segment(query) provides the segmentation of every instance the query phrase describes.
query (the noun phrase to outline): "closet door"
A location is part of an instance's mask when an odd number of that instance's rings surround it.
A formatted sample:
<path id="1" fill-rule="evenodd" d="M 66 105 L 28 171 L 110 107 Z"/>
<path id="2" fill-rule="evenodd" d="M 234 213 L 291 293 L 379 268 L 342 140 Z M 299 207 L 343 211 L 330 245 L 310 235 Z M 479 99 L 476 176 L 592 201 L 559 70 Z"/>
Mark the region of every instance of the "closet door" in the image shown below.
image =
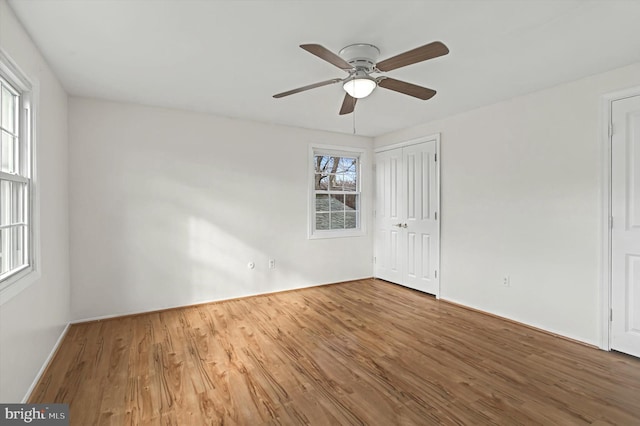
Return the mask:
<path id="1" fill-rule="evenodd" d="M 403 251 L 404 247 L 403 232 L 404 214 L 402 210 L 402 202 L 404 198 L 402 181 L 403 175 L 403 164 L 402 150 L 398 149 L 379 153 L 376 156 L 376 186 L 375 233 L 376 239 L 374 253 L 375 258 L 374 273 L 376 277 L 396 283 L 403 283 L 403 266 L 405 255 Z"/>
<path id="2" fill-rule="evenodd" d="M 436 271 L 439 254 L 439 229 L 436 209 L 437 203 L 436 149 L 435 142 L 429 142 L 403 148 L 403 155 L 405 195 L 403 210 L 405 214 L 403 229 L 405 236 L 406 257 L 405 266 L 404 285 L 427 293 L 436 294 L 439 288 Z"/>
<path id="3" fill-rule="evenodd" d="M 376 159 L 375 264 L 374 273 L 376 277 L 439 296 L 439 280 L 437 273 L 439 258 L 438 177 L 438 171 L 436 159 L 437 143 L 432 141 L 408 146 L 378 153 Z"/>
<path id="4" fill-rule="evenodd" d="M 611 348 L 640 358 L 640 95 L 612 102 L 612 180 L 611 205 L 612 209 L 611 252 Z"/>

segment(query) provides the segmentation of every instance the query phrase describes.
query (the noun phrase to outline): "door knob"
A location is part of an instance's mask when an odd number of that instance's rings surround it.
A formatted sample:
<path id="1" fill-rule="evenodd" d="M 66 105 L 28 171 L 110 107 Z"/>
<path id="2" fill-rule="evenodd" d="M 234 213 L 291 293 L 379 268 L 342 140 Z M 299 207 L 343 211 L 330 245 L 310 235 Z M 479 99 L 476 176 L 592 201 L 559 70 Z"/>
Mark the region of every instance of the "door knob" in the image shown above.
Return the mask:
<path id="1" fill-rule="evenodd" d="M 408 227 L 407 223 L 405 223 L 401 226 L 404 228 L 407 228 Z"/>
<path id="2" fill-rule="evenodd" d="M 403 226 L 403 224 L 401 223 L 397 223 L 399 224 L 392 225 L 400 228 L 404 227 Z"/>

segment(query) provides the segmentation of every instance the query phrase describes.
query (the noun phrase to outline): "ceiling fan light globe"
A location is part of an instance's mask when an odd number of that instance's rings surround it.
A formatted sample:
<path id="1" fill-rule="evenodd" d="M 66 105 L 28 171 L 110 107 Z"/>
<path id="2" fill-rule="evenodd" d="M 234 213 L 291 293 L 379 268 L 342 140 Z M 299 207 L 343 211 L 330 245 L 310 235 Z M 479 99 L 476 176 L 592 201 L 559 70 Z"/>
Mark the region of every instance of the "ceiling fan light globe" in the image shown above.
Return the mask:
<path id="1" fill-rule="evenodd" d="M 346 92 L 352 97 L 357 99 L 364 98 L 370 95 L 377 85 L 373 79 L 367 78 L 355 78 L 344 83 L 343 87 Z"/>

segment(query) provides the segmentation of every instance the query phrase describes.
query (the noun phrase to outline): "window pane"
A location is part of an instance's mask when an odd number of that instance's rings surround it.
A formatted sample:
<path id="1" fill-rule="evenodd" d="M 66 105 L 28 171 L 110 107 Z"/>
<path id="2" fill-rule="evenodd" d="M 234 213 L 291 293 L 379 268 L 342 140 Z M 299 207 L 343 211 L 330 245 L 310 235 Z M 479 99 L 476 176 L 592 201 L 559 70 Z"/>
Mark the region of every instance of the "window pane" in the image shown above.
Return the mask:
<path id="1" fill-rule="evenodd" d="M 10 271 L 10 261 L 8 251 L 9 246 L 10 248 L 10 231 L 9 227 L 4 229 L 0 229 L 0 274 Z"/>
<path id="2" fill-rule="evenodd" d="M 344 173 L 343 178 L 344 184 L 346 188 L 351 191 L 356 191 L 357 189 L 357 174 L 355 171 L 352 171 Z"/>
<path id="3" fill-rule="evenodd" d="M 357 228 L 357 212 L 349 212 L 349 211 L 345 213 L 345 228 L 349 229 L 353 229 Z"/>
<path id="4" fill-rule="evenodd" d="M 331 171 L 334 166 L 334 157 L 317 155 L 315 157 L 314 155 L 315 171 L 317 173 L 327 173 Z"/>
<path id="5" fill-rule="evenodd" d="M 20 223 L 25 222 L 24 211 L 25 203 L 24 205 L 25 198 L 25 194 L 26 184 L 15 182 L 11 182 L 12 205 L 11 212 L 11 223 Z"/>
<path id="6" fill-rule="evenodd" d="M 356 176 L 356 172 L 349 172 L 345 173 L 336 174 L 332 189 L 343 191 L 349 191 L 353 192 L 356 191 L 357 185 Z"/>
<path id="7" fill-rule="evenodd" d="M 355 173 L 356 167 L 357 159 L 352 157 L 337 157 L 336 160 L 338 162 L 338 166 L 336 172 L 339 173 L 351 172 Z"/>
<path id="8" fill-rule="evenodd" d="M 345 221 L 345 216 L 344 212 L 332 212 L 331 215 L 331 229 L 344 229 Z"/>
<path id="9" fill-rule="evenodd" d="M 12 173 L 16 172 L 15 167 L 15 150 L 14 152 L 15 144 L 15 138 L 8 133 L 2 130 L 2 134 L 0 144 L 0 170 L 5 172 Z"/>
<path id="10" fill-rule="evenodd" d="M 2 104 L 1 106 L 2 112 L 0 125 L 5 129 L 12 133 L 16 133 L 15 128 L 15 119 L 16 97 L 7 89 L 3 85 L 1 94 L 2 100 Z"/>
<path id="11" fill-rule="evenodd" d="M 330 210 L 329 207 L 329 202 L 330 202 L 328 194 L 316 194 L 315 204 L 315 208 L 317 212 L 327 212 Z"/>
<path id="12" fill-rule="evenodd" d="M 358 210 L 358 196 L 356 195 L 345 195 L 345 210 Z"/>
<path id="13" fill-rule="evenodd" d="M 335 191 L 343 191 L 341 179 L 340 181 L 340 175 L 332 174 L 329 178 L 330 190 Z"/>
<path id="14" fill-rule="evenodd" d="M 328 190 L 329 184 L 329 176 L 321 174 L 315 174 L 315 189 L 318 190 Z"/>
<path id="15" fill-rule="evenodd" d="M 12 197 L 11 199 L 12 192 L 11 188 L 12 182 L 4 180 L 0 180 L 0 225 L 7 225 L 11 223 Z"/>
<path id="16" fill-rule="evenodd" d="M 27 228 L 24 226 L 17 226 L 15 227 L 0 229 L 0 273 L 5 273 L 23 266 L 27 264 L 26 248 L 26 242 Z"/>
<path id="17" fill-rule="evenodd" d="M 18 226 L 10 229 L 12 230 L 13 256 L 12 269 L 18 268 L 26 264 L 25 253 L 25 247 L 26 227 L 22 226 Z"/>
<path id="18" fill-rule="evenodd" d="M 319 230 L 326 230 L 330 229 L 329 225 L 330 219 L 330 214 L 328 213 L 316 213 L 316 229 Z"/>
<path id="19" fill-rule="evenodd" d="M 344 211 L 344 195 L 342 194 L 331 194 L 330 205 L 331 212 L 332 211 Z"/>
<path id="20" fill-rule="evenodd" d="M 27 186 L 23 183 L 4 180 L 0 180 L 0 225 L 7 225 L 26 222 L 25 215 L 26 190 Z"/>

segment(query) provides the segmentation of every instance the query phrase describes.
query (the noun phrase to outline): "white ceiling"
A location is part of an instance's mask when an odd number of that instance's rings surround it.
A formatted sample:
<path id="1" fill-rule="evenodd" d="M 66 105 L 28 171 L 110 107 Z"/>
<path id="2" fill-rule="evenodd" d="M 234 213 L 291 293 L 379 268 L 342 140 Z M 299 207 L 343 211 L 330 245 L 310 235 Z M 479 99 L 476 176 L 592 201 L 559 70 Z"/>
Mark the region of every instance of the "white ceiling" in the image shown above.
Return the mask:
<path id="1" fill-rule="evenodd" d="M 347 74 L 299 48 L 300 43 L 318 43 L 337 53 L 344 46 L 361 41 L 379 46 L 382 59 L 439 39 L 451 49 L 449 55 L 389 72 L 389 76 L 438 90 L 438 95 L 426 102 L 380 88 L 357 104 L 355 119 L 358 134 L 374 136 L 429 121 L 491 103 L 640 61 L 640 1 L 531 0 L 363 1 L 327 1 L 51 0 L 9 0 L 10 4 L 70 94 L 213 113 L 219 115 L 351 134 L 354 116 L 338 116 L 344 92 L 338 83 L 280 99 L 271 98 L 275 93 Z"/>

